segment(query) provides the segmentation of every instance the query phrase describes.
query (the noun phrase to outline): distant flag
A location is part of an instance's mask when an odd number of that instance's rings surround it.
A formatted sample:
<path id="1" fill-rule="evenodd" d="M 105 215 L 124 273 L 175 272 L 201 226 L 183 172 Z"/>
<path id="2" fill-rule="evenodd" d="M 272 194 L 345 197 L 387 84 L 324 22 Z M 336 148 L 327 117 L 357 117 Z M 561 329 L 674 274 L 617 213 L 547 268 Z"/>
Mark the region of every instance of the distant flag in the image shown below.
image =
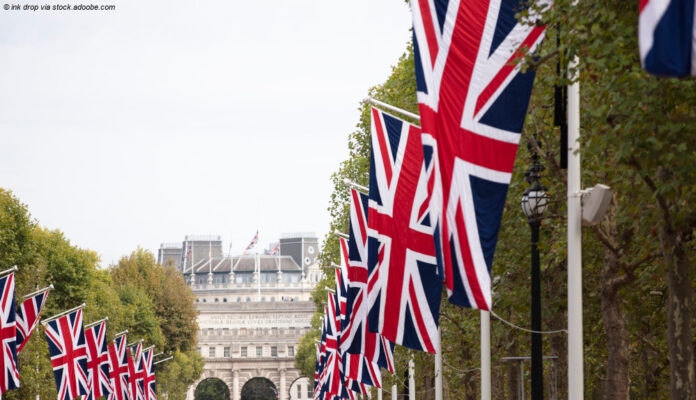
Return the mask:
<path id="1" fill-rule="evenodd" d="M 272 255 L 279 255 L 280 253 L 280 243 L 279 243 L 272 249 L 271 249 L 269 254 Z"/>
<path id="2" fill-rule="evenodd" d="M 94 400 L 103 396 L 108 397 L 113 391 L 110 380 L 109 371 L 109 359 L 106 341 L 106 322 L 101 322 L 85 330 L 88 358 L 87 364 L 89 393 L 85 400 Z"/>
<path id="3" fill-rule="evenodd" d="M 432 182 L 432 160 L 424 156 L 420 128 L 372 107 L 372 136 L 368 228 L 368 233 L 374 241 L 372 246 L 368 245 L 368 268 L 376 268 L 377 280 L 369 291 L 369 329 L 376 331 L 389 341 L 413 349 L 435 353 L 438 343 L 438 323 L 442 284 L 441 278 L 437 269 L 429 203 L 428 188 Z"/>
<path id="4" fill-rule="evenodd" d="M 691 75 L 696 75 L 696 24 L 694 24 L 694 0 L 639 0 L 639 25 L 638 29 L 641 64 L 646 71 L 652 74 L 671 77 L 681 77 Z"/>
<path id="5" fill-rule="evenodd" d="M 48 322 L 45 329 L 58 395 L 57 400 L 72 400 L 79 396 L 88 394 L 87 357 L 87 348 L 83 324 L 83 318 L 82 309 L 77 310 L 59 318 Z"/>
<path id="6" fill-rule="evenodd" d="M 490 272 L 504 205 L 534 79 L 534 70 L 523 72 L 516 61 L 527 51 L 533 53 L 543 40 L 545 28 L 542 24 L 526 24 L 516 20 L 515 14 L 523 11 L 532 3 L 500 0 L 448 2 L 429 0 L 412 0 L 415 70 L 421 124 L 425 143 L 430 142 L 423 150 L 427 163 L 434 164 L 434 182 L 428 185 L 427 196 L 433 196 L 430 205 L 438 265 L 444 276 L 450 302 L 463 306 L 486 310 L 491 308 L 491 291 Z"/>
<path id="7" fill-rule="evenodd" d="M 43 311 L 50 288 L 46 288 L 43 292 L 38 293 L 27 299 L 21 304 L 19 309 L 16 314 L 16 324 L 17 328 L 16 332 L 17 340 L 17 353 L 19 353 L 25 346 L 39 322 L 41 313 Z"/>
<path id="8" fill-rule="evenodd" d="M 0 358 L 2 374 L 0 377 L 0 397 L 9 390 L 15 389 L 19 387 L 19 374 L 17 364 L 17 348 L 15 299 L 15 285 L 14 272 L 0 278 L 0 292 L 2 300 L 0 304 L 0 341 L 1 345 L 0 354 Z"/>
<path id="9" fill-rule="evenodd" d="M 258 240 L 258 230 L 257 230 L 254 236 L 249 244 L 245 249 L 243 253 L 243 255 L 246 255 L 248 251 L 252 249 L 257 244 Z"/>
<path id="10" fill-rule="evenodd" d="M 126 338 L 126 334 L 116 337 L 108 347 L 110 368 L 110 380 L 114 391 L 108 396 L 108 400 L 129 400 L 129 383 L 128 360 Z"/>

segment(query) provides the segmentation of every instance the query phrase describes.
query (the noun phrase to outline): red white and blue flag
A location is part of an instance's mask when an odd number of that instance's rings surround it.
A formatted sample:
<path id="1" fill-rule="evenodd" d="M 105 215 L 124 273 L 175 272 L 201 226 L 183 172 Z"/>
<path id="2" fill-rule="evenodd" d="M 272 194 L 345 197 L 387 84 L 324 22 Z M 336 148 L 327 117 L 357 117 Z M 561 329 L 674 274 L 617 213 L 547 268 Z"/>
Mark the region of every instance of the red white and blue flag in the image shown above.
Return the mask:
<path id="1" fill-rule="evenodd" d="M 156 400 L 156 380 L 154 368 L 154 348 L 151 347 L 143 351 L 143 360 L 144 374 L 145 372 L 143 383 L 145 396 L 145 400 Z"/>
<path id="2" fill-rule="evenodd" d="M 639 0 L 639 44 L 641 63 L 644 69 L 650 73 L 661 76 L 680 77 L 691 75 L 696 75 L 696 24 L 694 24 L 694 0 Z"/>
<path id="3" fill-rule="evenodd" d="M 72 400 L 79 396 L 88 394 L 87 348 L 83 324 L 83 318 L 82 309 L 77 310 L 59 318 L 48 322 L 45 330 L 58 394 L 57 400 Z"/>
<path id="4" fill-rule="evenodd" d="M 25 346 L 39 322 L 41 313 L 45 305 L 49 290 L 47 290 L 33 296 L 22 303 L 16 314 L 16 319 L 17 353 L 19 353 Z"/>
<path id="5" fill-rule="evenodd" d="M 514 15 L 523 10 L 525 2 L 494 0 L 458 1 L 412 0 L 415 68 L 421 124 L 426 145 L 431 145 L 435 152 L 434 186 L 430 190 L 438 264 L 442 268 L 450 302 L 463 306 L 486 310 L 491 308 L 491 291 L 490 272 L 504 205 L 534 78 L 534 71 L 522 73 L 515 61 L 526 51 L 534 51 L 544 38 L 545 26 L 520 24 Z"/>
<path id="6" fill-rule="evenodd" d="M 108 400 L 130 400 L 129 389 L 128 354 L 127 350 L 126 335 L 122 335 L 115 338 L 113 342 L 108 346 L 110 370 L 110 380 L 113 391 L 108 397 Z"/>
<path id="7" fill-rule="evenodd" d="M 257 230 L 254 236 L 249 244 L 245 249 L 243 253 L 243 255 L 246 255 L 248 251 L 255 247 L 255 246 L 258 242 L 258 230 Z"/>
<path id="8" fill-rule="evenodd" d="M 142 343 L 138 343 L 130 347 L 130 354 L 128 358 L 129 388 L 130 400 L 144 400 L 144 395 L 142 383 L 144 375 L 142 360 Z"/>
<path id="9" fill-rule="evenodd" d="M 89 393 L 85 399 L 88 400 L 95 400 L 103 396 L 108 397 L 113 391 L 110 380 L 109 371 L 109 358 L 106 339 L 106 322 L 101 322 L 85 330 L 88 358 L 87 362 Z"/>
<path id="10" fill-rule="evenodd" d="M 280 243 L 279 243 L 272 249 L 271 249 L 269 254 L 272 255 L 279 255 L 280 253 Z"/>
<path id="11" fill-rule="evenodd" d="M 438 343 L 438 322 L 442 282 L 437 270 L 433 237 L 429 208 L 428 188 L 432 181 L 432 156 L 424 155 L 420 128 L 372 107 L 372 138 L 368 227 L 368 235 L 376 240 L 368 244 L 368 268 L 377 268 L 377 282 L 369 291 L 369 329 L 378 332 L 387 340 L 413 349 L 435 353 Z"/>
<path id="12" fill-rule="evenodd" d="M 0 279 L 0 293 L 1 297 L 0 310 L 0 338 L 2 345 L 1 349 L 2 375 L 0 378 L 0 397 L 9 390 L 15 389 L 19 387 L 19 373 L 17 365 L 17 351 L 15 297 L 15 285 L 14 272 L 1 278 Z"/>

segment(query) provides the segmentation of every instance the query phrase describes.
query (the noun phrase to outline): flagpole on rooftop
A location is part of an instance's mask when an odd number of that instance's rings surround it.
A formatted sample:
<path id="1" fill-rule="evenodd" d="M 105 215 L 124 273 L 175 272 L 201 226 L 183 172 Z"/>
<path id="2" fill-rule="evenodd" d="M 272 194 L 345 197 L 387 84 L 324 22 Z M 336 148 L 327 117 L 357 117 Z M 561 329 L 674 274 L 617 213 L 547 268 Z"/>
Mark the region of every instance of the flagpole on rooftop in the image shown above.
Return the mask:
<path id="1" fill-rule="evenodd" d="M 569 400 L 580 400 L 584 399 L 583 344 L 582 294 L 582 247 L 581 226 L 582 222 L 581 193 L 581 179 L 580 144 L 580 100 L 578 72 L 574 71 L 575 82 L 568 86 L 568 146 L 567 150 L 568 168 L 567 188 L 568 214 L 568 358 L 568 390 Z M 579 64 L 577 56 L 569 64 L 569 70 L 576 70 Z"/>

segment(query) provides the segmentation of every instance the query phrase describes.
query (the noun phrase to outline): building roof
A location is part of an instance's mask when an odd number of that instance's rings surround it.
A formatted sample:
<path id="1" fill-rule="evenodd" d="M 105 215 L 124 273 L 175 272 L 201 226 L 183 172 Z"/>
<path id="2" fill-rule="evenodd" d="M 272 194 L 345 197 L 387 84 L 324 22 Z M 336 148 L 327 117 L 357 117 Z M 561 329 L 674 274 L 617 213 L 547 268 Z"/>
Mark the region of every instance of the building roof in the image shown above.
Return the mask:
<path id="1" fill-rule="evenodd" d="M 194 267 L 196 274 L 203 273 L 208 273 L 211 268 L 213 273 L 230 272 L 231 265 L 235 273 L 240 272 L 253 272 L 255 269 L 255 255 L 247 256 L 219 257 L 212 257 L 212 259 L 205 258 L 198 261 Z M 302 272 L 301 267 L 295 262 L 291 256 L 281 256 L 259 255 L 260 267 L 262 272 L 278 272 L 278 263 L 280 260 L 281 272 Z M 191 272 L 189 266 L 187 272 Z"/>

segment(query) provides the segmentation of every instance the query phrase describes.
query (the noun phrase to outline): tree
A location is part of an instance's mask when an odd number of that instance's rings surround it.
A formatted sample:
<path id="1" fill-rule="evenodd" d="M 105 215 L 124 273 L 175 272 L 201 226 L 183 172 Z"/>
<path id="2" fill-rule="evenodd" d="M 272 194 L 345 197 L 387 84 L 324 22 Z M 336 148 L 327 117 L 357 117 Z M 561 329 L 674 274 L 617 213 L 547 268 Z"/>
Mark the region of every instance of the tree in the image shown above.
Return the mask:
<path id="1" fill-rule="evenodd" d="M 194 400 L 230 400 L 230 393 L 229 389 L 225 383 L 219 379 L 215 378 L 209 378 L 200 382 L 196 388 L 194 394 Z"/>

